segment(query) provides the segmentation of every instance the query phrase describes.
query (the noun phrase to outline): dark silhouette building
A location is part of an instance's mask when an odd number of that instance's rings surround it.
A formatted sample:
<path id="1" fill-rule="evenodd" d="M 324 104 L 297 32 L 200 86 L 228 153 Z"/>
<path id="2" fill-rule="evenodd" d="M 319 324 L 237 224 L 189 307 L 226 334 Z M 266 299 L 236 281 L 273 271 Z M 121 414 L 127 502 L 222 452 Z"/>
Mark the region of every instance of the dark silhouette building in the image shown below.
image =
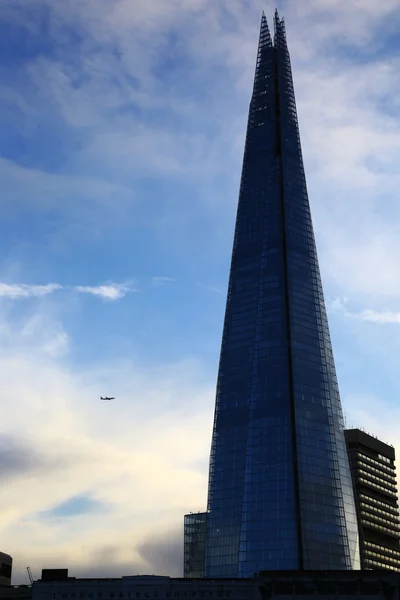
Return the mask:
<path id="1" fill-rule="evenodd" d="M 204 577 L 248 577 L 262 570 L 359 569 L 359 549 L 357 519 L 344 433 L 344 425 L 318 262 L 301 149 L 290 61 L 284 23 L 275 13 L 273 40 L 263 13 L 253 91 L 249 113 L 218 377 L 210 461 Z"/>
<path id="2" fill-rule="evenodd" d="M 11 585 L 12 573 L 12 568 L 13 560 L 11 556 L 5 553 L 0 552 L 0 585 Z"/>
<path id="3" fill-rule="evenodd" d="M 353 596 L 360 600 L 399 600 L 399 591 L 400 575 L 396 573 L 367 571 L 363 572 L 342 571 L 278 571 L 255 574 L 253 578 L 191 579 L 172 578 L 165 576 L 126 576 L 118 578 L 57 578 L 55 575 L 33 582 L 31 600 L 190 600 L 311 600 L 330 600 L 347 600 Z M 3 600 L 20 600 L 19 596 L 10 595 Z"/>
<path id="4" fill-rule="evenodd" d="M 345 435 L 347 443 L 355 494 L 359 525 L 361 568 L 366 569 L 388 569 L 400 572 L 400 529 L 398 495 L 395 465 L 395 452 L 393 447 L 358 429 L 350 429 L 345 431 Z"/>
<path id="5" fill-rule="evenodd" d="M 32 587 L 27 585 L 8 585 L 0 584 L 0 600 L 31 600 L 32 596 Z"/>

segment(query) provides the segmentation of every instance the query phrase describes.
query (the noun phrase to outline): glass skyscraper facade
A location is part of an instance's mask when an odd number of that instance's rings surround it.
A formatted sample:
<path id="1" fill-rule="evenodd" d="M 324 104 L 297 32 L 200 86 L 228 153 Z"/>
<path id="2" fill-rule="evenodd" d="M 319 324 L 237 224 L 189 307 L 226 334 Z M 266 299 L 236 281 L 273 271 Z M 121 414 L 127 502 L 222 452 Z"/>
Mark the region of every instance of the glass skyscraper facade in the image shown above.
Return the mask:
<path id="1" fill-rule="evenodd" d="M 344 424 L 318 263 L 301 150 L 290 62 L 284 23 L 276 13 L 272 40 L 264 14 L 262 18 L 254 85 L 249 114 L 218 378 L 210 463 L 204 576 L 209 577 L 248 577 L 261 570 L 290 569 L 308 570 L 359 569 L 359 550 L 357 520 L 344 432 Z"/>

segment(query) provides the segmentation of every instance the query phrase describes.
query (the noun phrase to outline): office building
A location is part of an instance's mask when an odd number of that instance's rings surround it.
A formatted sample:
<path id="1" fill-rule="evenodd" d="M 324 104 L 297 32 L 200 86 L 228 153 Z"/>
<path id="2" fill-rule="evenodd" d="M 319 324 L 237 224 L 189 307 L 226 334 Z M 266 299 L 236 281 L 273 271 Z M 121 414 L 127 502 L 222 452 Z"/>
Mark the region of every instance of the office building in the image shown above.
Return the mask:
<path id="1" fill-rule="evenodd" d="M 358 429 L 350 429 L 345 431 L 345 435 L 347 443 L 355 494 L 359 525 L 361 568 L 366 569 L 388 569 L 400 572 L 400 529 L 398 495 L 395 465 L 395 452 L 393 447 Z"/>
<path id="2" fill-rule="evenodd" d="M 184 577 L 191 578 L 200 578 L 204 577 L 205 548 L 207 519 L 207 513 L 191 513 L 184 516 Z"/>
<path id="3" fill-rule="evenodd" d="M 348 458 L 346 449 L 342 411 L 321 282 L 301 149 L 291 69 L 284 22 L 276 12 L 272 40 L 264 14 L 262 18 L 254 83 L 249 113 L 218 377 L 210 460 L 204 577 L 248 577 L 261 570 L 358 569 L 359 565 L 358 527 Z"/>

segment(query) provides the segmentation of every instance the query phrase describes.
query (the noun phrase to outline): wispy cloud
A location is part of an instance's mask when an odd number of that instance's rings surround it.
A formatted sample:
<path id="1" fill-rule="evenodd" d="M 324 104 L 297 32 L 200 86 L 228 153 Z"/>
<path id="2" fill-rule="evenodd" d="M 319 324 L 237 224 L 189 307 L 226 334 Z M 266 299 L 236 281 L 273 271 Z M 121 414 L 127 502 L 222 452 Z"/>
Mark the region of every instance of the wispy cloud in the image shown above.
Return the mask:
<path id="1" fill-rule="evenodd" d="M 331 301 L 330 306 L 333 312 L 340 313 L 344 316 L 352 319 L 380 324 L 400 324 L 400 311 L 365 309 L 354 312 L 349 309 L 349 299 L 345 297 L 336 297 Z"/>
<path id="2" fill-rule="evenodd" d="M 215 286 L 206 285 L 198 283 L 197 286 L 198 287 L 206 291 L 207 291 L 221 295 L 225 294 L 227 292 Z"/>
<path id="3" fill-rule="evenodd" d="M 52 283 L 44 285 L 13 284 L 0 283 L 0 296 L 4 297 L 13 298 L 41 297 L 52 293 L 62 288 L 61 284 Z"/>
<path id="4" fill-rule="evenodd" d="M 348 302 L 348 298 L 346 297 L 336 297 L 329 303 L 329 307 L 335 312 L 342 312 L 346 310 Z"/>
<path id="5" fill-rule="evenodd" d="M 358 313 L 354 313 L 346 312 L 346 316 L 351 318 L 374 323 L 383 324 L 400 324 L 400 312 L 384 311 L 379 312 L 374 310 L 366 309 Z"/>
<path id="6" fill-rule="evenodd" d="M 12 284 L 0 283 L 0 297 L 5 297 L 15 299 L 34 297 L 42 297 L 63 289 L 70 289 L 80 293 L 90 294 L 96 296 L 109 300 L 117 300 L 123 298 L 129 292 L 134 291 L 133 287 L 126 284 L 107 284 L 95 286 L 64 286 L 60 284 L 54 283 L 43 285 L 17 284 Z"/>
<path id="7" fill-rule="evenodd" d="M 92 295 L 101 297 L 108 300 L 116 300 L 120 299 L 125 296 L 129 292 L 134 290 L 125 284 L 107 284 L 109 285 L 91 286 L 77 286 L 74 288 L 77 292 L 90 294 Z"/>
<path id="8" fill-rule="evenodd" d="M 72 211 L 76 218 L 77 214 L 82 218 L 84 214 L 90 213 L 92 219 L 97 215 L 106 215 L 107 221 L 114 218 L 116 205 L 126 215 L 123 209 L 127 204 L 132 208 L 134 194 L 122 184 L 105 180 L 99 175 L 91 177 L 70 174 L 66 175 L 49 172 L 45 168 L 22 166 L 5 158 L 0 156 L 0 171 L 2 179 L 2 184 L 7 193 L 0 207 L 1 211 L 9 210 L 10 206 L 18 209 L 35 206 L 36 210 L 66 213 Z M 112 206 L 114 210 L 110 210 Z"/>
<path id="9" fill-rule="evenodd" d="M 159 286 L 174 282 L 176 282 L 176 279 L 170 277 L 164 276 L 155 276 L 154 278 L 153 276 L 151 281 L 153 286 Z"/>
<path id="10" fill-rule="evenodd" d="M 12 311 L 7 311 L 3 306 L 0 315 L 0 357 L 9 353 L 18 351 L 19 353 L 29 355 L 33 353 L 37 356 L 41 356 L 51 359 L 56 359 L 68 353 L 70 346 L 70 338 L 59 319 L 50 317 L 52 310 L 48 305 L 45 311 L 37 311 L 33 313 L 25 314 L 21 321 L 16 321 Z"/>

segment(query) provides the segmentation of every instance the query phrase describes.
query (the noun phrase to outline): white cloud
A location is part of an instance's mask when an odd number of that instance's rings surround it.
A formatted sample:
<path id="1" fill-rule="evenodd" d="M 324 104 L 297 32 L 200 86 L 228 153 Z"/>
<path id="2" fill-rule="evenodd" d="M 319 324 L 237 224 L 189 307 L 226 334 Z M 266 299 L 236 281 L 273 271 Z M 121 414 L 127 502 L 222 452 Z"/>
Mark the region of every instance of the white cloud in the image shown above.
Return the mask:
<path id="1" fill-rule="evenodd" d="M 107 284 L 96 286 L 64 286 L 54 283 L 43 285 L 15 284 L 0 283 L 0 297 L 15 299 L 35 297 L 42 297 L 51 294 L 56 291 L 64 289 L 71 289 L 81 293 L 89 294 L 109 300 L 117 300 L 122 298 L 129 292 L 135 291 L 135 288 L 127 284 Z M 168 278 L 157 278 L 163 280 L 168 280 L 173 281 Z"/>
<path id="2" fill-rule="evenodd" d="M 346 317 L 352 319 L 380 324 L 400 324 L 400 312 L 388 310 L 383 310 L 365 309 L 355 312 L 349 309 L 349 299 L 346 297 L 336 297 L 328 305 L 333 312 L 342 314 Z"/>
<path id="3" fill-rule="evenodd" d="M 1 305 L 0 332 L 0 340 L 1 350 L 0 354 L 7 355 L 10 353 L 17 353 L 28 357 L 32 352 L 35 357 L 43 356 L 48 358 L 59 357 L 65 354 L 69 351 L 69 337 L 62 324 L 52 313 L 52 308 L 47 304 L 46 308 L 39 309 L 33 313 L 25 313 L 22 321 L 16 321 L 11 310 L 7 310 Z"/>
<path id="4" fill-rule="evenodd" d="M 107 284 L 109 285 L 91 286 L 77 286 L 73 289 L 81 293 L 85 293 L 101 297 L 107 300 L 116 300 L 120 299 L 125 296 L 129 292 L 134 290 L 130 287 L 125 284 Z"/>
<path id="5" fill-rule="evenodd" d="M 384 311 L 379 312 L 374 310 L 366 309 L 358 313 L 351 313 L 347 312 L 346 316 L 363 321 L 366 321 L 381 324 L 400 324 L 400 312 Z"/>
<path id="6" fill-rule="evenodd" d="M 17 298 L 37 297 L 41 297 L 52 293 L 55 291 L 60 290 L 62 286 L 58 284 L 52 283 L 44 285 L 13 284 L 0 283 L 0 297 Z"/>

